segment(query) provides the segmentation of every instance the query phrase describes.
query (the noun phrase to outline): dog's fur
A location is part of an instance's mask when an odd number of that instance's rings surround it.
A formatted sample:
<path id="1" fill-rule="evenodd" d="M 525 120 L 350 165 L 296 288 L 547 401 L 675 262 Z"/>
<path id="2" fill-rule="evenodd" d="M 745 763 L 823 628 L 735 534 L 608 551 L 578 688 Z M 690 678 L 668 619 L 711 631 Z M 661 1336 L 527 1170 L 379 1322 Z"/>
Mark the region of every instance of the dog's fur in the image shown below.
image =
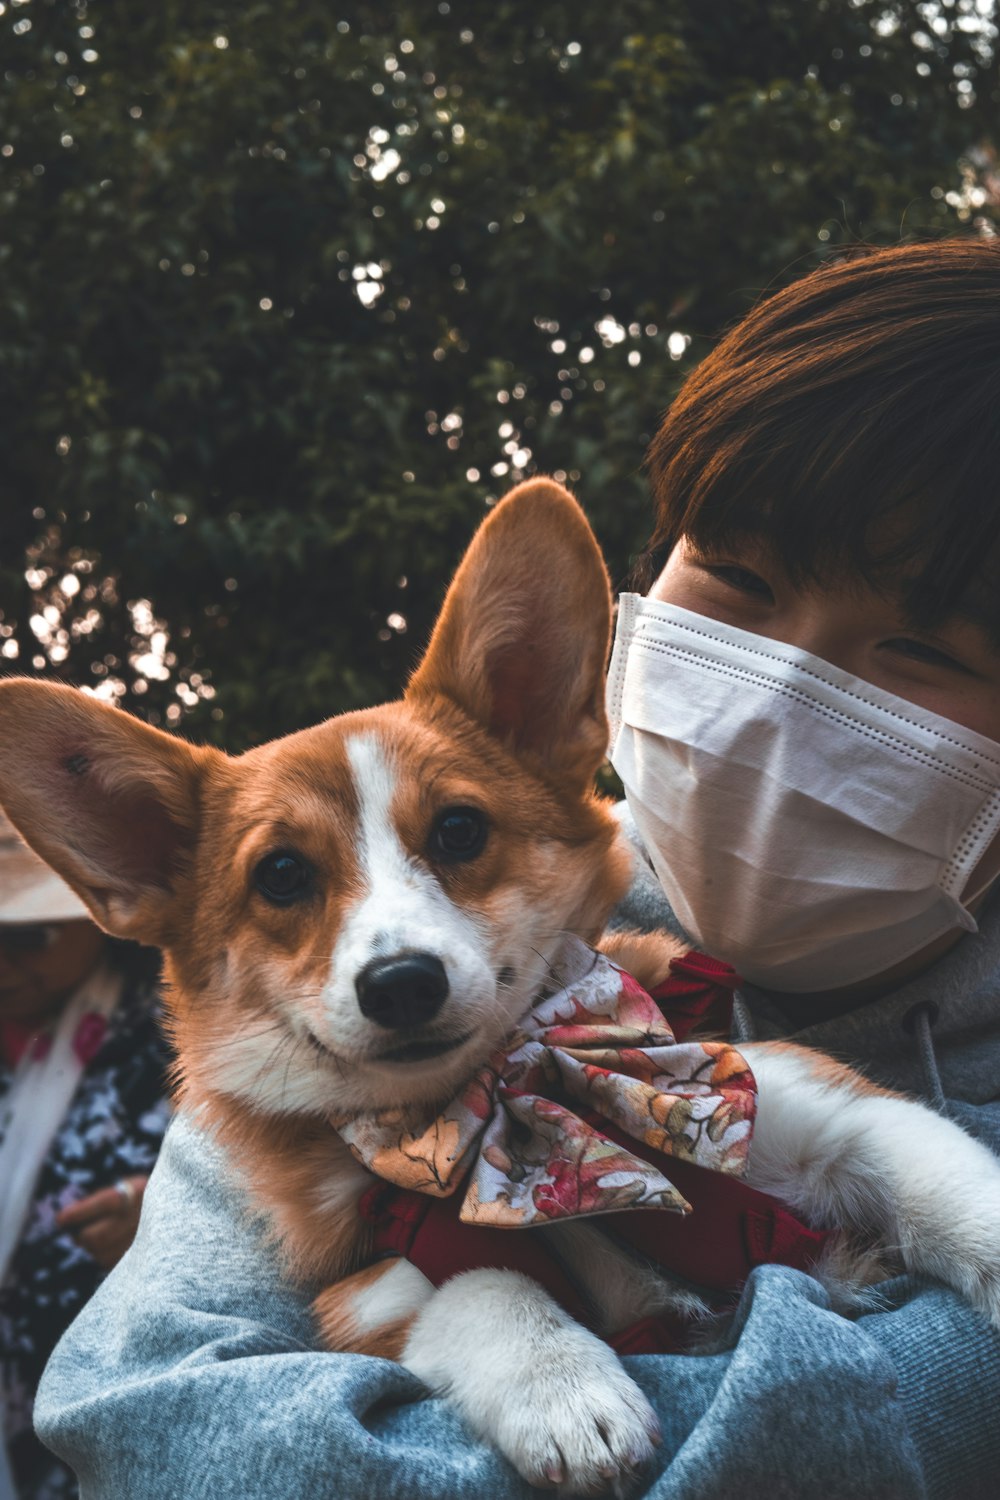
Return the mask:
<path id="1" fill-rule="evenodd" d="M 401 702 L 337 718 L 234 759 L 159 732 L 72 689 L 15 678 L 0 685 L 0 800 L 25 839 L 77 890 L 105 930 L 165 949 L 171 1024 L 180 1057 L 179 1104 L 217 1134 L 270 1218 L 291 1275 L 316 1291 L 316 1315 L 328 1345 L 397 1357 L 436 1391 L 449 1394 L 477 1430 L 497 1444 L 530 1482 L 582 1493 L 624 1489 L 657 1440 L 654 1414 L 607 1344 L 570 1319 L 543 1290 L 512 1271 L 471 1271 L 436 1290 L 407 1262 L 371 1264 L 357 1199 L 371 1180 L 327 1122 L 332 1114 L 410 1103 L 418 1110 L 446 1101 L 510 1030 L 541 988 L 565 931 L 595 941 L 629 877 L 613 816 L 591 788 L 608 739 L 602 687 L 610 632 L 610 589 L 599 551 L 577 502 L 551 481 L 533 481 L 516 489 L 484 522 L 454 580 L 428 649 Z M 826 1058 L 791 1046 L 745 1047 L 761 1090 L 749 1177 L 817 1225 L 843 1227 L 846 1247 L 865 1244 L 958 1288 L 1000 1327 L 1000 1166 L 961 1130 L 918 1105 L 882 1092 Z M 689 1296 L 626 1259 L 590 1226 L 550 1227 L 609 1332 Z M 433 1018 L 399 1032 L 361 1014 L 355 981 L 371 961 L 423 954 L 445 965 L 449 995 Z M 471 807 L 482 813 L 488 831 L 481 853 L 459 862 L 442 853 L 435 830 L 443 809 Z M 277 851 L 293 852 L 310 874 L 296 899 L 280 905 L 260 887 L 261 862 Z M 614 949 L 649 981 L 663 975 L 671 940 L 650 936 Z M 452 1049 L 421 1060 L 420 1049 L 449 1043 Z"/>

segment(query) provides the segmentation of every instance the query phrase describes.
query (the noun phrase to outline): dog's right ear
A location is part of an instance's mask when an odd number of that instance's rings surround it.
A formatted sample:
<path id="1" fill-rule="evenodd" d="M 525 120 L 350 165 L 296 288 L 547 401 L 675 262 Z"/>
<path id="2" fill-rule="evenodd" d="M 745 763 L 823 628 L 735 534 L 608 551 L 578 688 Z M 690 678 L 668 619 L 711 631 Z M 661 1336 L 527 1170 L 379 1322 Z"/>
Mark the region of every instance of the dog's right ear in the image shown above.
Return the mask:
<path id="1" fill-rule="evenodd" d="M 99 925 L 111 934 L 162 947 L 173 939 L 179 914 L 176 896 L 196 835 L 200 780 L 207 765 L 219 752 L 197 749 L 73 688 L 17 677 L 0 683 L 0 802 L 23 838 L 83 899 Z"/>
<path id="2" fill-rule="evenodd" d="M 588 789 L 609 744 L 604 684 L 611 625 L 610 585 L 599 546 L 579 504 L 562 486 L 544 478 L 523 482 L 502 499 L 476 533 L 454 577 L 424 657 L 407 686 L 406 697 L 412 702 L 438 694 L 450 698 L 519 754 L 529 756 L 546 771 Z"/>

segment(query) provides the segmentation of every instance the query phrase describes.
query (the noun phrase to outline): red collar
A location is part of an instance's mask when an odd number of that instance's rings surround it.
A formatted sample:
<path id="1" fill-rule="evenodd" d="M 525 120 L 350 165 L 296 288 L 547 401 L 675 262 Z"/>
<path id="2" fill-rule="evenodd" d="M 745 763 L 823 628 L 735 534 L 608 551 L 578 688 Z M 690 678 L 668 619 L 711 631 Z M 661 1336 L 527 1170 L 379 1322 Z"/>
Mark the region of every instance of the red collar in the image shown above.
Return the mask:
<path id="1" fill-rule="evenodd" d="M 731 1028 L 734 991 L 743 981 L 731 966 L 696 950 L 690 950 L 681 957 L 671 960 L 667 979 L 649 991 L 663 1012 L 678 1042 L 683 1042 L 691 1030 L 701 1021 L 707 1022 L 722 1035 L 728 1037 Z"/>

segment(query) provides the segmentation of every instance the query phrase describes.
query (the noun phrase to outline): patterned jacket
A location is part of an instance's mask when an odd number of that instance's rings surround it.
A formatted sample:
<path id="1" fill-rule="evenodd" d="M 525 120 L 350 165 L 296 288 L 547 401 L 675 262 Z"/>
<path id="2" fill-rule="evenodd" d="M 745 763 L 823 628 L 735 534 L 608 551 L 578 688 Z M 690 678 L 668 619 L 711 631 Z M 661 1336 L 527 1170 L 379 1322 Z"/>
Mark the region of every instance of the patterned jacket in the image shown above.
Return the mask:
<path id="1" fill-rule="evenodd" d="M 68 1112 L 54 1140 L 38 1180 L 22 1236 L 0 1291 L 0 1385 L 5 1397 L 3 1413 L 9 1456 L 21 1500 L 67 1500 L 79 1492 L 72 1471 L 40 1444 L 32 1429 L 33 1398 L 44 1366 L 60 1336 L 94 1292 L 105 1273 L 69 1235 L 54 1232 L 55 1214 L 71 1203 L 126 1176 L 149 1173 L 156 1160 L 169 1115 L 165 1094 L 166 1045 L 159 1031 L 156 986 L 147 979 L 128 978 L 102 1044 L 84 1072 Z M 0 1056 L 0 1099 L 10 1086 L 13 1071 Z"/>

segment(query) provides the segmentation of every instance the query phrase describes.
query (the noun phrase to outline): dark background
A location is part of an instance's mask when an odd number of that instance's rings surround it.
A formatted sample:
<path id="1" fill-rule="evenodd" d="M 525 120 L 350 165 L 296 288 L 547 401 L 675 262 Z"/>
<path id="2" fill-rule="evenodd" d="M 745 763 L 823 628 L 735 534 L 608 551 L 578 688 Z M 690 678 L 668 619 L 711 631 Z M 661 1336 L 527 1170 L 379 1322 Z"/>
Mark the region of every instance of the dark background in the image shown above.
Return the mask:
<path id="1" fill-rule="evenodd" d="M 619 579 L 650 526 L 641 462 L 649 436 L 682 377 L 755 298 L 853 244 L 993 230 L 992 137 L 1000 101 L 990 0 L 598 0 L 563 3 L 174 3 L 170 0 L 5 0 L 0 34 L 0 666 L 84 683 L 149 718 L 235 748 L 397 693 L 427 632 L 451 569 L 486 506 L 516 479 L 540 470 L 566 476 L 580 494 Z"/>

